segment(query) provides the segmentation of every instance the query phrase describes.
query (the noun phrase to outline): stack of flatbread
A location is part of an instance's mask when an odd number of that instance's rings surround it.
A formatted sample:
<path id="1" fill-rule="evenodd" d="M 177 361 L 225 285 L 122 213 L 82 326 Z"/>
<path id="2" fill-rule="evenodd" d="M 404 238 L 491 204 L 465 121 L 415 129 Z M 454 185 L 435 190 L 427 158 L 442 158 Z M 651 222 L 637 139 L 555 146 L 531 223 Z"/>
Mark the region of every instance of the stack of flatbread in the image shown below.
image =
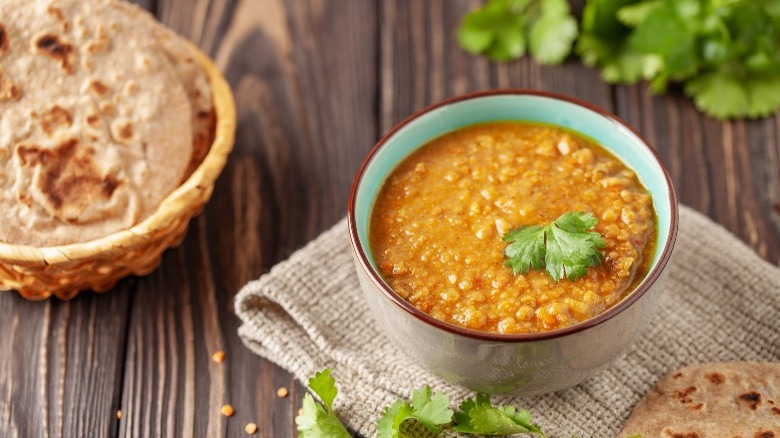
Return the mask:
<path id="1" fill-rule="evenodd" d="M 152 215 L 164 198 L 184 181 L 206 155 L 213 136 L 214 113 L 209 82 L 189 44 L 139 8 L 116 0 L 0 0 L 0 242 L 38 246 L 53 246 L 92 240 L 132 226 Z"/>
<path id="2" fill-rule="evenodd" d="M 662 378 L 648 394 L 638 403 L 618 437 L 623 438 L 640 435 L 644 438 L 780 438 L 780 363 L 733 362 L 704 364 L 682 368 Z"/>

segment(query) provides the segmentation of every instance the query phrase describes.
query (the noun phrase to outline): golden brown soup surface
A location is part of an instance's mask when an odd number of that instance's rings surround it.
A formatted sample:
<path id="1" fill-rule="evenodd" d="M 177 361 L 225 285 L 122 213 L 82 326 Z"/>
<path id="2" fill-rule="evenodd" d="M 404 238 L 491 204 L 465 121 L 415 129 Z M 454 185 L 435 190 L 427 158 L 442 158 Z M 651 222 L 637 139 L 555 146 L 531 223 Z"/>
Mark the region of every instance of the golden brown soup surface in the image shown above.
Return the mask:
<path id="1" fill-rule="evenodd" d="M 394 291 L 417 308 L 442 321 L 480 331 L 506 333 L 526 333 L 541 332 L 569 326 L 595 316 L 619 302 L 646 274 L 655 249 L 656 225 L 651 196 L 632 171 L 589 139 L 556 127 L 518 122 L 499 122 L 469 126 L 437 138 L 407 157 L 389 176 L 375 201 L 370 224 L 370 245 L 382 276 Z M 605 240 L 602 263 L 577 280 L 554 281 L 543 269 L 515 275 L 505 266 L 503 233 L 522 225 L 546 225 L 570 210 L 592 212 L 599 221 L 595 227 Z"/>

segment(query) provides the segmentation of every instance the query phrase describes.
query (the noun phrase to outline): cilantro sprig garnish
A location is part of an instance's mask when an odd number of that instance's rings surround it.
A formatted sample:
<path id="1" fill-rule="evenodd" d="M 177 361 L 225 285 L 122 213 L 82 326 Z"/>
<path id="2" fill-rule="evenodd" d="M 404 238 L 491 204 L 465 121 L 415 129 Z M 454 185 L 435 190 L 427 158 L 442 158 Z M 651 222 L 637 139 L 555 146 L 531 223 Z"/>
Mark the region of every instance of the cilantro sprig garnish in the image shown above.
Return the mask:
<path id="1" fill-rule="evenodd" d="M 377 433 L 379 438 L 397 438 L 401 436 L 401 426 L 406 420 L 411 419 L 418 421 L 434 435 L 438 435 L 442 431 L 441 426 L 449 424 L 452 420 L 454 412 L 449 408 L 450 399 L 442 393 L 433 393 L 428 385 L 413 391 L 411 403 L 404 400 L 398 400 L 392 405 L 384 410 L 377 424 Z"/>
<path id="2" fill-rule="evenodd" d="M 462 47 L 472 53 L 483 53 L 496 60 L 508 60 L 522 57 L 529 47 L 533 57 L 543 64 L 560 63 L 569 53 L 576 37 L 576 51 L 584 64 L 601 69 L 602 77 L 609 83 L 634 83 L 643 79 L 649 81 L 651 89 L 657 93 L 665 93 L 669 83 L 678 83 L 701 111 L 718 119 L 767 116 L 780 108 L 780 6 L 774 1 L 734 0 L 586 0 L 579 29 L 564 0 L 489 0 L 483 7 L 466 15 L 458 32 L 458 38 Z"/>
<path id="3" fill-rule="evenodd" d="M 464 434 L 502 436 L 518 434 L 532 434 L 542 438 L 546 438 L 540 427 L 532 421 L 530 412 L 508 405 L 492 405 L 489 394 L 477 393 L 474 398 L 469 398 L 462 402 L 457 413 L 450 409 L 451 400 L 448 396 L 439 392 L 434 392 L 426 385 L 412 392 L 412 401 L 399 399 L 384 409 L 377 423 L 377 437 L 382 438 L 405 438 L 418 437 L 422 434 L 428 436 L 440 436 L 446 430 L 453 430 Z M 332 370 L 326 369 L 309 379 L 309 388 L 319 396 L 323 405 L 317 403 L 309 392 L 304 397 L 301 412 L 295 420 L 299 431 L 299 438 L 345 438 L 351 436 L 332 410 L 332 404 L 337 394 L 335 379 L 330 376 Z M 411 419 L 415 424 L 405 423 Z M 638 435 L 630 438 L 642 438 Z"/>
<path id="4" fill-rule="evenodd" d="M 563 214 L 550 224 L 543 227 L 539 225 L 521 226 L 506 233 L 503 238 L 508 244 L 505 250 L 506 266 L 512 268 L 513 273 L 528 273 L 530 269 L 540 269 L 544 267 L 555 281 L 565 277 L 573 281 L 585 275 L 587 268 L 599 265 L 603 256 L 599 249 L 604 248 L 605 244 L 600 234 L 591 230 L 598 221 L 592 214 L 580 211 Z"/>
<path id="5" fill-rule="evenodd" d="M 495 60 L 504 61 L 520 57 L 529 50 L 535 59 L 544 64 L 557 64 L 563 61 L 570 52 L 572 44 L 577 35 L 577 22 L 570 12 L 567 0 L 489 0 L 484 7 L 466 15 L 457 35 L 462 48 L 474 54 L 483 53 Z"/>
<path id="6" fill-rule="evenodd" d="M 491 435 L 535 434 L 542 438 L 546 438 L 539 426 L 533 423 L 530 412 L 526 410 L 518 410 L 513 406 L 495 406 L 491 404 L 490 396 L 482 393 L 477 393 L 475 398 L 469 398 L 462 402 L 459 410 L 455 415 L 456 425 L 453 429 L 459 432 L 472 434 Z"/>
<path id="7" fill-rule="evenodd" d="M 300 438 L 323 438 L 327 437 L 338 438 L 351 438 L 350 434 L 336 416 L 332 407 L 333 402 L 338 392 L 335 383 L 335 379 L 330 376 L 332 370 L 326 369 L 321 372 L 317 372 L 314 377 L 309 379 L 308 387 L 321 398 L 322 404 L 318 404 L 309 392 L 303 398 L 301 413 L 295 419 Z"/>

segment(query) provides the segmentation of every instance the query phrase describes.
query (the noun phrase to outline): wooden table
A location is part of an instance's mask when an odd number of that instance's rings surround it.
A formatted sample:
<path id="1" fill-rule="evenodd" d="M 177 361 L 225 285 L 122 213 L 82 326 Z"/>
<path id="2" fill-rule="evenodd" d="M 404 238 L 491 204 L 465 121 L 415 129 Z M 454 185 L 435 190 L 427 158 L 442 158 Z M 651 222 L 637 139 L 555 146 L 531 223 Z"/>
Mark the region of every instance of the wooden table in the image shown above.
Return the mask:
<path id="1" fill-rule="evenodd" d="M 71 301 L 27 302 L 15 293 L 0 293 L 0 437 L 199 436 L 243 436 L 246 423 L 257 423 L 259 437 L 297 436 L 293 424 L 304 390 L 290 375 L 244 348 L 236 333 L 239 323 L 232 310 L 233 296 L 246 281 L 253 280 L 345 215 L 348 192 L 359 163 L 378 137 L 407 115 L 443 98 L 476 90 L 510 87 L 550 90 L 583 99 L 614 112 L 641 131 L 666 161 L 682 202 L 714 218 L 775 265 L 780 259 L 780 118 L 722 123 L 701 115 L 678 90 L 662 97 L 653 96 L 645 85 L 611 86 L 601 81 L 598 73 L 573 60 L 559 67 L 542 67 L 528 59 L 500 65 L 463 53 L 453 35 L 462 15 L 475 3 L 457 0 L 156 0 L 140 1 L 172 28 L 196 42 L 215 58 L 234 88 L 239 120 L 235 149 L 206 210 L 191 225 L 183 245 L 166 253 L 160 267 L 148 277 L 124 279 L 114 290 L 104 294 L 85 293 Z M 223 364 L 212 363 L 211 353 L 223 349 L 227 356 Z M 228 402 L 236 411 L 228 420 L 218 410 Z M 286 399 L 275 396 L 277 387 L 291 390 Z"/>

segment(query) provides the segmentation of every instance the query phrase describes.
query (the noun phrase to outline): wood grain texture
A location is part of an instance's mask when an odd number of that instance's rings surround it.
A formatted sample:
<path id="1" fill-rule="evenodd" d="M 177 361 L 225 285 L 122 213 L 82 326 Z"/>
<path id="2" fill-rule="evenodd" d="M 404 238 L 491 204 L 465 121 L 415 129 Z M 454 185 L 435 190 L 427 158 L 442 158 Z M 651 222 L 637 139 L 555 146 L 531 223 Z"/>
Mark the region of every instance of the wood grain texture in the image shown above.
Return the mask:
<path id="1" fill-rule="evenodd" d="M 105 436 L 114 435 L 117 426 L 115 412 L 119 404 L 119 393 L 123 376 L 122 371 L 129 299 L 136 289 L 135 279 L 124 281 L 107 295 L 86 293 L 69 302 L 50 300 L 43 302 L 28 302 L 15 293 L 0 292 L 0 415 L 0 437 L 14 437 Z"/>
<path id="2" fill-rule="evenodd" d="M 29 303 L 10 293 L 0 295 L 0 437 L 165 436 L 244 436 L 245 423 L 256 422 L 260 437 L 296 436 L 294 419 L 304 391 L 286 372 L 249 352 L 236 336 L 238 321 L 232 310 L 233 296 L 244 283 L 257 277 L 344 216 L 351 181 L 367 151 L 381 134 L 412 113 L 438 100 L 472 91 L 507 87 L 540 89 L 571 95 L 613 111 L 637 128 L 661 154 L 674 179 L 681 201 L 713 217 L 775 264 L 780 262 L 780 117 L 750 122 L 718 122 L 701 115 L 680 92 L 654 97 L 645 85 L 611 86 L 601 81 L 598 72 L 571 60 L 558 67 L 542 67 L 529 59 L 497 64 L 460 50 L 454 36 L 462 14 L 482 3 L 477 0 L 142 0 L 140 4 L 215 57 L 235 91 L 239 120 L 236 147 L 204 213 L 193 222 L 182 245 L 167 252 L 159 269 L 145 278 L 126 280 L 106 295 L 85 294 L 70 302 Z M 230 419 L 218 414 L 222 404 L 231 404 L 236 412 Z M 211 353 L 225 350 L 225 362 L 213 363 Z M 283 400 L 274 394 L 283 385 L 291 392 Z"/>
<path id="3" fill-rule="evenodd" d="M 736 121 L 718 122 L 698 112 L 690 100 L 677 91 L 665 96 L 653 96 L 644 83 L 639 85 L 615 87 L 616 114 L 638 129 L 658 151 L 670 172 L 681 202 L 708 215 L 746 242 L 764 258 L 775 264 L 780 264 L 780 216 L 774 208 L 780 198 L 780 144 L 777 133 L 778 116 L 756 121 Z"/>
<path id="4" fill-rule="evenodd" d="M 328 1 L 307 2 L 274 0 L 258 1 L 215 2 L 157 1 L 157 12 L 162 21 L 207 49 L 224 71 L 235 92 L 239 122 L 235 151 L 216 186 L 212 202 L 192 225 L 182 247 L 168 252 L 159 270 L 140 280 L 129 323 L 122 402 L 123 415 L 119 436 L 243 436 L 246 423 L 257 423 L 259 436 L 294 436 L 294 421 L 303 393 L 300 386 L 285 372 L 249 352 L 237 338 L 238 322 L 232 311 L 232 297 L 245 282 L 254 279 L 345 215 L 348 191 L 357 168 L 376 137 L 376 16 L 371 3 Z M 231 404 L 236 413 L 228 419 L 218 413 L 222 404 Z M 223 349 L 227 357 L 221 365 L 211 361 L 211 353 Z M 277 398 L 276 389 L 283 386 L 291 392 L 285 399 Z"/>

